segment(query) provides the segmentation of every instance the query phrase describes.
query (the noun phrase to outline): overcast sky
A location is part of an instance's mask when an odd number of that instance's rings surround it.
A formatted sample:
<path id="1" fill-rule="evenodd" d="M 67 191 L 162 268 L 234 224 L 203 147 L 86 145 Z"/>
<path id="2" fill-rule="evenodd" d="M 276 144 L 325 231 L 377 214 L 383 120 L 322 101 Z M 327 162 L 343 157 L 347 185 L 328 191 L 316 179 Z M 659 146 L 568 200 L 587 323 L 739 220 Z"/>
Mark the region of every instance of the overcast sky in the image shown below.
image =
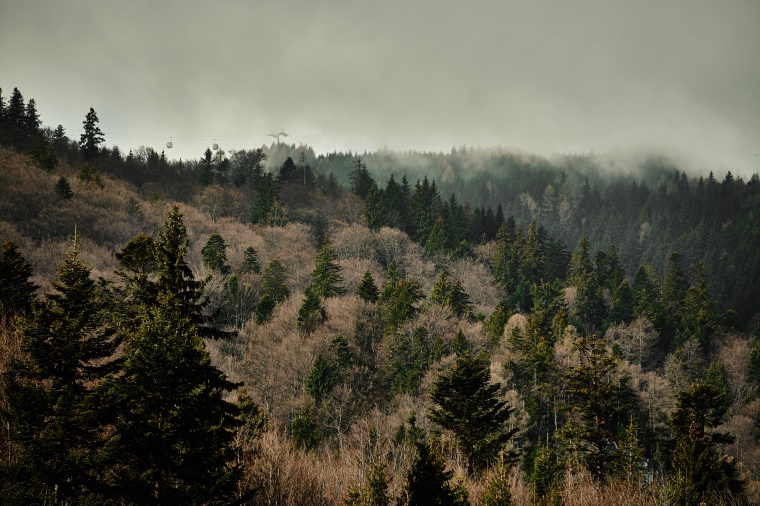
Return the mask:
<path id="1" fill-rule="evenodd" d="M 0 0 L 0 85 L 6 98 L 16 85 L 26 99 L 35 97 L 44 125 L 63 124 L 71 138 L 78 138 L 86 112 L 94 106 L 108 145 L 118 144 L 123 151 L 146 144 L 159 150 L 173 136 L 172 158 L 199 158 L 215 137 L 225 150 L 256 147 L 274 140 L 265 134 L 284 127 L 291 140 L 311 145 L 318 152 L 374 150 L 380 148 L 449 151 L 452 146 L 503 146 L 546 155 L 569 152 L 652 149 L 690 155 L 706 167 L 748 175 L 760 170 L 760 83 L 760 1 L 641 0 L 555 1 L 525 0 L 288 1 Z"/>

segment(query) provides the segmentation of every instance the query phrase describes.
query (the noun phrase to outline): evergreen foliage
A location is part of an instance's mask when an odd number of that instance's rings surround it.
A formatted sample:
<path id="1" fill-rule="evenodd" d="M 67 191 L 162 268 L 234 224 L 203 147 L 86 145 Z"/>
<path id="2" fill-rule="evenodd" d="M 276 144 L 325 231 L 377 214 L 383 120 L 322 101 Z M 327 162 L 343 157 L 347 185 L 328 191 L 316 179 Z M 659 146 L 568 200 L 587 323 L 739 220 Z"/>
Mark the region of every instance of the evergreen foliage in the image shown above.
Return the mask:
<path id="1" fill-rule="evenodd" d="M 210 236 L 205 246 L 202 248 L 201 253 L 203 264 L 209 269 L 225 275 L 231 273 L 231 268 L 227 263 L 226 250 L 227 246 L 221 235 L 215 233 Z"/>
<path id="2" fill-rule="evenodd" d="M 615 360 L 608 352 L 603 338 L 593 335 L 580 338 L 574 343 L 574 347 L 580 355 L 580 364 L 569 369 L 564 378 L 569 396 L 567 408 L 574 416 L 557 434 L 558 439 L 572 452 L 577 454 L 596 478 L 605 479 L 619 467 L 620 454 L 620 437 L 636 406 L 636 395 L 628 383 L 627 378 L 617 379 L 614 373 L 617 367 Z"/>
<path id="3" fill-rule="evenodd" d="M 676 408 L 670 418 L 672 428 L 676 437 L 676 447 L 671 455 L 674 474 L 671 480 L 671 490 L 674 504 L 681 505 L 699 504 L 704 501 L 709 502 L 725 491 L 739 497 L 742 491 L 742 484 L 739 480 L 735 462 L 719 455 L 717 445 L 733 442 L 733 437 L 728 434 L 711 430 L 721 426 L 727 409 L 724 400 L 725 394 L 721 393 L 712 385 L 696 380 L 688 389 L 676 394 Z"/>
<path id="4" fill-rule="evenodd" d="M 57 280 L 52 283 L 56 292 L 46 294 L 44 303 L 36 306 L 28 318 L 20 323 L 24 359 L 13 364 L 9 393 L 10 409 L 14 438 L 22 447 L 16 461 L 14 472 L 19 477 L 18 488 L 11 493 L 21 503 L 34 500 L 30 494 L 40 491 L 45 495 L 38 500 L 64 504 L 78 502 L 86 497 L 96 500 L 103 474 L 97 463 L 105 434 L 99 415 L 105 401 L 99 388 L 116 363 L 110 359 L 119 343 L 105 313 L 107 306 L 90 276 L 90 269 L 78 259 L 77 240 L 57 272 Z"/>
<path id="5" fill-rule="evenodd" d="M 468 499 L 464 490 L 452 482 L 453 472 L 445 469 L 445 464 L 436 445 L 432 443 L 419 442 L 415 444 L 417 455 L 407 477 L 400 503 L 405 506 L 464 506 L 468 504 Z"/>
<path id="6" fill-rule="evenodd" d="M 305 291 L 305 296 L 301 306 L 299 309 L 297 319 L 297 327 L 300 331 L 308 334 L 312 332 L 327 319 L 327 314 L 325 309 L 319 296 L 312 286 L 308 286 Z"/>
<path id="7" fill-rule="evenodd" d="M 341 285 L 343 279 L 340 274 L 340 267 L 336 262 L 336 255 L 329 238 L 325 237 L 320 250 L 317 256 L 314 269 L 311 274 L 311 287 L 315 294 L 322 298 L 334 297 L 345 293 L 345 289 Z"/>
<path id="8" fill-rule="evenodd" d="M 363 300 L 367 302 L 374 303 L 379 300 L 379 291 L 369 270 L 366 270 L 364 275 L 357 289 L 356 294 L 358 296 Z"/>
<path id="9" fill-rule="evenodd" d="M 33 273 L 32 267 L 18 250 L 17 246 L 12 240 L 0 244 L 0 313 L 10 317 L 24 314 L 30 311 L 35 298 L 36 287 L 30 280 Z"/>
<path id="10" fill-rule="evenodd" d="M 138 319 L 124 329 L 130 332 L 123 351 L 123 373 L 108 381 L 105 390 L 109 405 L 117 408 L 109 415 L 114 430 L 106 446 L 106 462 L 111 466 L 109 494 L 134 503 L 170 504 L 207 502 L 231 496 L 236 490 L 240 469 L 233 461 L 232 439 L 240 422 L 238 408 L 223 398 L 238 385 L 227 380 L 224 374 L 212 365 L 203 341 L 204 336 L 220 338 L 225 334 L 205 326 L 202 297 L 203 283 L 196 281 L 184 260 L 188 246 L 187 234 L 179 209 L 175 206 L 169 214 L 156 246 L 157 273 L 152 292 L 154 296 L 142 301 L 137 309 Z"/>
<path id="11" fill-rule="evenodd" d="M 90 108 L 83 123 L 83 132 L 80 137 L 79 146 L 80 150 L 85 161 L 95 161 L 100 153 L 99 146 L 105 142 L 103 134 L 98 125 L 99 120 L 97 115 L 93 108 Z"/>
<path id="12" fill-rule="evenodd" d="M 55 190 L 59 197 L 64 200 L 68 200 L 72 198 L 74 194 L 69 182 L 66 177 L 61 176 L 55 186 Z"/>
<path id="13" fill-rule="evenodd" d="M 248 247 L 244 252 L 244 257 L 242 270 L 244 273 L 251 272 L 257 274 L 261 272 L 261 269 L 257 251 L 252 247 Z"/>
<path id="14" fill-rule="evenodd" d="M 455 365 L 437 379 L 431 392 L 431 399 L 437 406 L 430 411 L 430 419 L 445 429 L 453 432 L 459 444 L 471 472 L 479 471 L 487 467 L 516 433 L 518 429 L 509 427 L 509 419 L 514 410 L 506 401 L 499 400 L 497 394 L 501 385 L 490 383 L 490 363 L 484 355 L 474 357 L 469 351 L 458 355 Z"/>

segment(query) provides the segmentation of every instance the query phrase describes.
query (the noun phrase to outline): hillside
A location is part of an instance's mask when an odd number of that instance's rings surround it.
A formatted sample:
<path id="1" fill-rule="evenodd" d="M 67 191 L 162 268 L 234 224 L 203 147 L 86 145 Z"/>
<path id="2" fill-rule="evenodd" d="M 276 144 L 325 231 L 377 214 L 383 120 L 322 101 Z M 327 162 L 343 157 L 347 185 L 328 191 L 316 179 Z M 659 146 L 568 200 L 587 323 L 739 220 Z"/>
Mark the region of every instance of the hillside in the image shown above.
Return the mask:
<path id="1" fill-rule="evenodd" d="M 0 370 L 1 492 L 22 502 L 56 498 L 59 472 L 71 498 L 130 503 L 179 497 L 203 504 L 236 497 L 250 504 L 388 504 L 388 497 L 403 501 L 436 481 L 449 503 L 520 504 L 662 503 L 666 499 L 730 504 L 760 500 L 760 266 L 759 180 L 692 178 L 668 164 L 648 164 L 627 175 L 607 176 L 587 160 L 555 162 L 498 151 L 454 150 L 449 154 L 314 155 L 307 149 L 278 145 L 229 154 L 208 151 L 199 161 L 172 161 L 150 149 L 124 156 L 115 148 L 92 151 L 48 132 L 9 143 L 7 126 L 0 151 L 0 243 L 4 244 Z M 36 442 L 66 411 L 39 401 L 48 419 L 25 412 L 24 387 L 55 396 L 54 381 L 41 373 L 47 355 L 36 348 L 60 335 L 39 322 L 68 321 L 65 309 L 66 265 L 98 282 L 92 285 L 93 326 L 66 335 L 73 343 L 105 336 L 114 349 L 77 369 L 113 361 L 113 369 L 81 383 L 79 414 L 69 419 L 95 434 L 102 447 L 74 446 L 78 462 L 35 459 Z M 205 438 L 213 423 L 193 424 L 200 385 L 175 400 L 187 433 L 155 424 L 159 436 L 180 441 L 154 461 L 121 444 L 127 436 L 142 441 L 136 428 L 162 406 L 143 407 L 137 387 L 156 390 L 182 376 L 182 365 L 220 382 L 207 404 L 236 413 L 227 434 L 192 454 L 194 437 Z M 12 309 L 10 296 L 21 284 L 26 261 L 36 288 L 26 309 Z M 221 466 L 214 487 L 192 474 L 205 458 Z M 176 473 L 176 481 L 149 478 L 161 460 Z M 115 399 L 128 399 L 145 411 L 128 411 Z M 130 485 L 149 496 L 129 495 Z"/>

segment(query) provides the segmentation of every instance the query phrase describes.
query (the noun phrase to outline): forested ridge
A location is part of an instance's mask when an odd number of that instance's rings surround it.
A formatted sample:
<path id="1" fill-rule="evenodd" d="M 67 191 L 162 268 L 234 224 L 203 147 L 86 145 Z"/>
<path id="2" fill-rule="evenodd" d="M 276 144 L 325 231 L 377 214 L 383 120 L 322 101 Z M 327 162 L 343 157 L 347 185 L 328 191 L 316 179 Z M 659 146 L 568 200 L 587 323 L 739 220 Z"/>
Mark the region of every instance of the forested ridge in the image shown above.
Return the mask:
<path id="1" fill-rule="evenodd" d="M 497 149 L 453 148 L 450 153 L 314 153 L 309 147 L 280 144 L 230 152 L 209 149 L 196 160 L 173 160 L 147 146 L 125 154 L 107 144 L 91 108 L 75 141 L 61 128 L 43 128 L 35 103 L 15 89 L 9 99 L 0 93 L 0 420 L 0 494 L 8 503 L 247 504 L 646 504 L 753 503 L 760 500 L 760 225 L 760 178 L 690 174 L 665 158 L 649 157 L 612 174 L 609 161 L 597 155 L 544 158 Z"/>

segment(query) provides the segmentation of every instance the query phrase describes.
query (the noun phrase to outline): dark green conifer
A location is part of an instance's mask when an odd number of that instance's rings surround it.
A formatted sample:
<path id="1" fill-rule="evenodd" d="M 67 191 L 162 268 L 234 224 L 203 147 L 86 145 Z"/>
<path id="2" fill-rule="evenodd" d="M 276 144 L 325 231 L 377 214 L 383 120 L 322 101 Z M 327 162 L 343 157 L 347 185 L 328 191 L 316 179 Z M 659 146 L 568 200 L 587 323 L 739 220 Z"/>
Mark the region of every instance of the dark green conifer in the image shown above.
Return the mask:
<path id="1" fill-rule="evenodd" d="M 325 396 L 330 393 L 335 384 L 337 371 L 334 364 L 331 364 L 320 352 L 317 356 L 305 382 L 305 391 L 314 398 L 315 402 L 319 405 Z"/>
<path id="2" fill-rule="evenodd" d="M 273 258 L 264 270 L 262 282 L 264 294 L 269 296 L 275 304 L 283 302 L 291 294 L 285 283 L 285 269 L 282 265 L 279 260 Z"/>
<path id="3" fill-rule="evenodd" d="M 357 289 L 356 295 L 367 302 L 374 303 L 378 301 L 379 297 L 378 289 L 369 270 L 367 270 L 364 275 Z"/>
<path id="4" fill-rule="evenodd" d="M 64 200 L 70 200 L 73 196 L 73 192 L 71 187 L 66 177 L 61 176 L 55 186 L 55 190 L 59 197 Z"/>
<path id="5" fill-rule="evenodd" d="M 188 245 L 187 233 L 179 209 L 175 206 L 169 214 L 156 245 L 157 274 L 153 282 L 155 297 L 142 302 L 136 312 L 139 317 L 124 328 L 129 334 L 123 350 L 123 373 L 108 382 L 106 390 L 110 406 L 115 406 L 110 420 L 114 431 L 106 447 L 111 482 L 110 495 L 121 501 L 143 504 L 207 503 L 231 497 L 236 490 L 240 469 L 234 461 L 233 438 L 240 422 L 238 408 L 224 399 L 238 385 L 227 380 L 224 374 L 213 365 L 205 348 L 203 337 L 220 338 L 227 334 L 206 326 L 208 317 L 204 315 L 203 283 L 196 280 L 185 262 Z"/>
<path id="6" fill-rule="evenodd" d="M 437 406 L 430 411 L 430 419 L 445 429 L 451 431 L 459 443 L 470 471 L 475 472 L 486 468 L 501 451 L 518 429 L 509 429 L 509 418 L 514 410 L 508 403 L 498 398 L 499 384 L 490 384 L 490 362 L 485 355 L 474 356 L 467 351 L 458 356 L 454 367 L 439 377 L 434 384 L 431 394 L 431 399 Z"/>
<path id="7" fill-rule="evenodd" d="M 201 253 L 203 264 L 209 269 L 225 275 L 231 273 L 231 268 L 227 263 L 226 250 L 227 246 L 221 235 L 215 233 L 210 236 L 205 246 L 202 248 Z"/>
<path id="8" fill-rule="evenodd" d="M 14 494 L 21 503 L 36 500 L 64 504 L 84 502 L 87 497 L 95 501 L 105 473 L 96 465 L 106 432 L 102 425 L 102 414 L 108 407 L 99 390 L 105 377 L 113 370 L 114 362 L 110 360 L 119 343 L 105 313 L 107 306 L 90 276 L 90 269 L 79 260 L 76 242 L 58 269 L 53 293 L 46 294 L 44 303 L 37 306 L 19 326 L 25 358 L 13 364 L 8 391 L 13 438 L 21 447 L 14 466 L 20 487 L 9 492 L 8 499 Z"/>
<path id="9" fill-rule="evenodd" d="M 245 272 L 252 272 L 257 274 L 261 272 L 261 269 L 257 251 L 252 247 L 248 247 L 244 253 L 244 257 L 242 271 Z"/>
<path id="10" fill-rule="evenodd" d="M 308 286 L 305 291 L 305 296 L 301 306 L 299 309 L 297 319 L 297 328 L 302 332 L 309 334 L 318 328 L 327 318 L 327 314 L 321 299 L 312 286 Z"/>
<path id="11" fill-rule="evenodd" d="M 684 506 L 712 502 L 726 492 L 738 497 L 742 491 L 742 484 L 739 480 L 735 462 L 718 453 L 718 445 L 731 443 L 734 439 L 731 435 L 713 430 L 722 424 L 726 413 L 726 405 L 724 397 L 713 385 L 695 380 L 687 390 L 680 392 L 676 395 L 676 408 L 671 416 L 671 426 L 676 437 L 676 447 L 672 454 L 673 475 L 670 481 L 673 504 Z"/>
<path id="12" fill-rule="evenodd" d="M 337 257 L 335 252 L 328 237 L 325 237 L 320 250 L 317 256 L 314 269 L 311 274 L 311 286 L 316 295 L 324 299 L 337 296 L 345 293 L 345 288 L 341 286 L 343 279 L 340 274 L 340 267 L 336 262 Z"/>
<path id="13" fill-rule="evenodd" d="M 80 137 L 79 147 L 85 161 L 93 161 L 99 156 L 99 146 L 105 142 L 103 134 L 98 125 L 99 120 L 96 113 L 91 107 L 83 123 L 84 131 Z"/>
<path id="14" fill-rule="evenodd" d="M 31 266 L 17 249 L 17 245 L 11 240 L 0 244 L 0 315 L 4 314 L 11 317 L 29 312 L 33 304 L 36 287 L 30 280 L 33 273 Z"/>
<path id="15" fill-rule="evenodd" d="M 466 493 L 463 489 L 452 482 L 453 472 L 446 469 L 445 464 L 436 445 L 419 441 L 416 445 L 417 455 L 407 477 L 400 503 L 405 506 L 464 506 L 469 504 Z"/>

